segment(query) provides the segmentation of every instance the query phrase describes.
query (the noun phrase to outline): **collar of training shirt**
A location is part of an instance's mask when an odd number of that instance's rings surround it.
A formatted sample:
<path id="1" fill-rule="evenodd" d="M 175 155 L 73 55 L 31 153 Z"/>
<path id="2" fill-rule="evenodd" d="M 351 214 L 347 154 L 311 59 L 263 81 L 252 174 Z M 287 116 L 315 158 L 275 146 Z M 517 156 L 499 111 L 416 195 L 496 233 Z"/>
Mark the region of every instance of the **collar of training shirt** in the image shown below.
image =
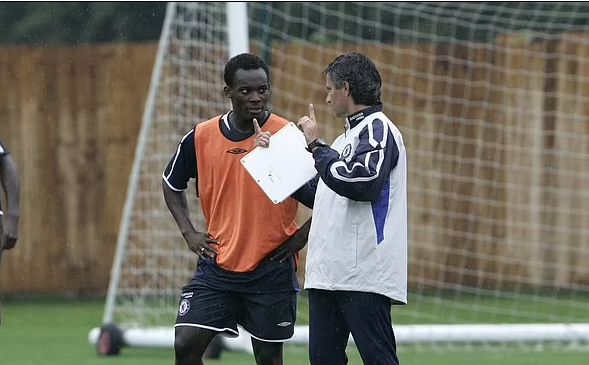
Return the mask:
<path id="1" fill-rule="evenodd" d="M 381 103 L 374 105 L 359 111 L 346 117 L 347 124 L 349 125 L 349 129 L 353 128 L 357 125 L 364 119 L 371 114 L 378 112 L 381 112 L 383 107 L 382 103 Z"/>

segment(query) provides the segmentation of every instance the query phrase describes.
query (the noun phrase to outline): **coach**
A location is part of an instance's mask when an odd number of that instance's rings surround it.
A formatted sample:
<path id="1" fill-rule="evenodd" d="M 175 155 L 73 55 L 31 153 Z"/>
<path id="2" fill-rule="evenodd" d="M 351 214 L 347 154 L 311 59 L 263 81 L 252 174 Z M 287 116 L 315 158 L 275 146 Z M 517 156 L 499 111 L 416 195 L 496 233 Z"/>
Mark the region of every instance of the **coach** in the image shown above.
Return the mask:
<path id="1" fill-rule="evenodd" d="M 305 287 L 309 291 L 310 357 L 312 365 L 343 365 L 347 363 L 345 349 L 351 333 L 365 365 L 399 365 L 395 337 L 391 321 L 391 305 L 407 303 L 407 171 L 406 152 L 401 133 L 382 111 L 380 74 L 372 61 L 362 54 L 346 53 L 336 58 L 324 71 L 327 93 L 326 100 L 336 117 L 345 118 L 346 130 L 330 147 L 319 136 L 312 104 L 309 115 L 299 119 L 299 126 L 303 131 L 320 178 L 316 192 L 306 260 Z"/>

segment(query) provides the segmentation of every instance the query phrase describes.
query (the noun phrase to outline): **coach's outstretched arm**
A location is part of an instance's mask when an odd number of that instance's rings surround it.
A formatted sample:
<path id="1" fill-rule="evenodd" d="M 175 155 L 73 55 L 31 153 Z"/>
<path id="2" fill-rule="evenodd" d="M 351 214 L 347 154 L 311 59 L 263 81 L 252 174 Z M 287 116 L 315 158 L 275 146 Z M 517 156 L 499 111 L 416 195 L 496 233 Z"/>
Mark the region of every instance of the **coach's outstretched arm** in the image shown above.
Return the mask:
<path id="1" fill-rule="evenodd" d="M 17 167 L 13 160 L 9 154 L 0 155 L 0 178 L 5 194 L 7 201 L 7 208 L 4 212 L 2 220 L 3 229 L 2 230 L 2 241 L 3 249 L 12 249 L 15 245 L 18 239 L 18 224 L 20 216 L 20 184 Z"/>
<path id="2" fill-rule="evenodd" d="M 162 179 L 162 184 L 164 199 L 182 234 L 185 239 L 190 250 L 197 254 L 200 258 L 204 259 L 208 257 L 214 257 L 218 252 L 212 245 L 220 243 L 209 237 L 206 233 L 198 232 L 195 228 L 191 221 L 185 191 L 176 191 L 169 187 L 166 181 Z"/>
<path id="3" fill-rule="evenodd" d="M 370 122 L 359 132 L 358 141 L 354 154 L 347 160 L 340 156 L 339 152 L 324 144 L 318 144 L 311 149 L 315 160 L 315 167 L 324 183 L 332 190 L 339 195 L 355 201 L 367 201 L 376 202 L 379 198 L 388 179 L 391 171 L 396 165 L 399 157 L 399 150 L 391 131 L 385 120 L 375 119 Z M 305 138 L 309 144 L 313 141 L 320 140 L 317 125 L 313 104 L 309 104 L 309 116 L 303 116 L 298 123 L 299 128 L 305 133 Z"/>

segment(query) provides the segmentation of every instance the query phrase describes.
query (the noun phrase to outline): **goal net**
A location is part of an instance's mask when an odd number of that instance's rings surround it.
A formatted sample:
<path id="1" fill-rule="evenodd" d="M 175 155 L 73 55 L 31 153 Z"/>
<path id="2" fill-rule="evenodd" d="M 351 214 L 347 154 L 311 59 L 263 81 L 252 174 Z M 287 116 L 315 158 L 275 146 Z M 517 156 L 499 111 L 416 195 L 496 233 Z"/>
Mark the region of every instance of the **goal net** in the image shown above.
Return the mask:
<path id="1" fill-rule="evenodd" d="M 250 51 L 263 57 L 271 67 L 272 111 L 295 121 L 307 112 L 307 104 L 313 101 L 323 135 L 330 141 L 343 131 L 343 122 L 334 118 L 327 108 L 322 70 L 338 54 L 350 51 L 363 52 L 373 59 L 382 73 L 384 111 L 403 132 L 409 158 L 409 305 L 392 310 L 399 343 L 507 343 L 589 340 L 589 160 L 589 5 L 585 3 L 479 2 L 252 2 L 246 4 Z M 227 24 L 226 4 L 213 2 L 170 3 L 162 33 L 120 233 L 103 321 L 142 327 L 173 325 L 179 291 L 195 270 L 195 257 L 188 249 L 162 199 L 161 174 L 180 139 L 194 124 L 229 109 L 228 100 L 222 97 L 222 70 L 229 56 L 228 47 L 233 23 Z M 203 222 L 192 186 L 187 193 L 194 223 L 202 228 Z M 303 291 L 299 313 L 297 336 L 304 342 L 307 313 Z"/>

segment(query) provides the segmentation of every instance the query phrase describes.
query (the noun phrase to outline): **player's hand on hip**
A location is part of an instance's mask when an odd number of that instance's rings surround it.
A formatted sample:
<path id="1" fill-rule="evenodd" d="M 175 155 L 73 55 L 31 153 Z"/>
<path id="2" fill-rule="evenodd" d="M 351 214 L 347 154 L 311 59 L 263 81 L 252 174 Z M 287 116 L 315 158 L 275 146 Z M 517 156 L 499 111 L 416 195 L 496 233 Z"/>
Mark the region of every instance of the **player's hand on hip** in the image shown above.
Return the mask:
<path id="1" fill-rule="evenodd" d="M 208 236 L 207 234 L 199 232 L 195 232 L 192 234 L 185 236 L 189 249 L 199 256 L 202 260 L 210 257 L 214 257 L 219 253 L 213 245 L 218 245 L 220 242 Z"/>
<path id="2" fill-rule="evenodd" d="M 263 132 L 260 127 L 256 118 L 254 118 L 253 121 L 254 129 L 256 136 L 254 140 L 254 146 L 259 147 L 257 146 L 266 148 L 269 147 L 271 133 L 269 132 Z"/>
<path id="3" fill-rule="evenodd" d="M 300 118 L 297 124 L 298 128 L 304 133 L 305 137 L 307 143 L 309 143 L 320 137 L 319 136 L 318 127 L 315 115 L 314 110 L 313 104 L 309 104 L 309 116 L 306 115 Z"/>
<path id="4" fill-rule="evenodd" d="M 301 235 L 296 233 L 292 236 L 278 248 L 273 252 L 271 256 L 271 260 L 275 260 L 280 262 L 284 261 L 294 254 L 302 249 L 306 245 L 307 241 L 307 236 Z"/>

